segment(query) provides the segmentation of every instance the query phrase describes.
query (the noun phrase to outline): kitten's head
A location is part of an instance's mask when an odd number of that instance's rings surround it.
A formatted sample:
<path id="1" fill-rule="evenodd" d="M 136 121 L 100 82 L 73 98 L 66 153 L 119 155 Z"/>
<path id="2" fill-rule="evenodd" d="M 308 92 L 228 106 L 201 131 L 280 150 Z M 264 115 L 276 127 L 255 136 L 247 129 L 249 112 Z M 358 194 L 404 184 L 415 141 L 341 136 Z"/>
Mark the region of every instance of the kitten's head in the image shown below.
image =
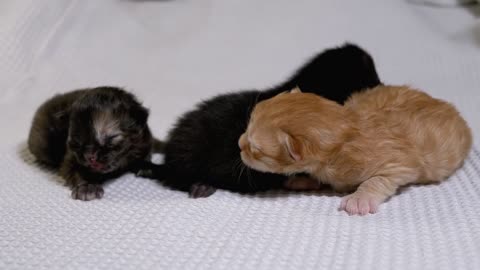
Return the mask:
<path id="1" fill-rule="evenodd" d="M 89 168 L 93 171 L 101 173 L 108 173 L 124 167 L 134 160 L 144 155 L 145 150 L 151 143 L 151 136 L 147 124 L 148 110 L 139 103 L 133 95 L 118 88 L 110 87 L 100 87 L 89 90 L 72 105 L 68 141 L 68 146 L 75 156 L 79 164 Z"/>
<path id="2" fill-rule="evenodd" d="M 342 114 L 337 112 L 339 105 L 313 94 L 302 93 L 297 89 L 287 93 L 283 93 L 273 98 L 258 103 L 252 113 L 246 132 L 242 134 L 239 140 L 242 161 L 248 166 L 257 170 L 265 172 L 288 174 L 304 172 L 308 172 L 310 167 L 317 159 L 319 153 L 337 141 L 336 134 L 337 126 L 343 125 L 339 122 Z"/>

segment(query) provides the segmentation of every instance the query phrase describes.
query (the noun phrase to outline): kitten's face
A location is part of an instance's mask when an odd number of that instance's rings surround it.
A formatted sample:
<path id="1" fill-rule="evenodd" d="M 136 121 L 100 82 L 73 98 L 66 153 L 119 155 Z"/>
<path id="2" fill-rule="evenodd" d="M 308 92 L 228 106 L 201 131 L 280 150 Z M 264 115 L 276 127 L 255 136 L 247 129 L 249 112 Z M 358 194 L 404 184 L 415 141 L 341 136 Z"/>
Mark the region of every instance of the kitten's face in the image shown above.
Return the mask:
<path id="1" fill-rule="evenodd" d="M 282 139 L 273 132 L 262 132 L 256 131 L 250 132 L 248 131 L 241 135 L 239 142 L 239 146 L 241 150 L 241 156 L 242 160 L 247 166 L 262 172 L 281 173 L 290 173 L 285 168 L 293 164 L 295 162 L 289 156 L 287 151 L 280 141 Z M 255 131 L 255 128 L 251 129 Z"/>
<path id="2" fill-rule="evenodd" d="M 264 172 L 287 174 L 305 172 L 309 160 L 307 143 L 307 136 L 303 136 L 308 133 L 301 117 L 312 118 L 306 114 L 310 106 L 309 102 L 311 98 L 311 94 L 301 94 L 299 89 L 295 89 L 288 93 L 282 93 L 273 98 L 261 102 L 257 104 L 251 114 L 251 117 L 246 132 L 242 134 L 239 140 L 242 161 L 248 166 L 257 170 Z M 305 134 L 300 136 L 296 136 L 292 134 Z"/>
<path id="3" fill-rule="evenodd" d="M 301 171 L 301 168 L 298 163 L 300 157 L 294 148 L 292 137 L 273 125 L 269 125 L 260 118 L 256 118 L 253 113 L 246 132 L 241 135 L 238 143 L 241 150 L 241 156 L 242 160 L 247 166 L 262 172 L 289 174 Z"/>
<path id="4" fill-rule="evenodd" d="M 136 146 L 141 140 L 144 132 L 142 128 L 133 128 L 129 127 L 129 123 L 134 120 L 129 118 L 128 113 L 114 112 L 110 110 L 86 110 L 72 114 L 72 118 L 70 126 L 68 145 L 69 149 L 73 152 L 79 164 L 97 173 L 108 173 L 124 167 L 137 157 L 136 155 L 138 150 Z"/>

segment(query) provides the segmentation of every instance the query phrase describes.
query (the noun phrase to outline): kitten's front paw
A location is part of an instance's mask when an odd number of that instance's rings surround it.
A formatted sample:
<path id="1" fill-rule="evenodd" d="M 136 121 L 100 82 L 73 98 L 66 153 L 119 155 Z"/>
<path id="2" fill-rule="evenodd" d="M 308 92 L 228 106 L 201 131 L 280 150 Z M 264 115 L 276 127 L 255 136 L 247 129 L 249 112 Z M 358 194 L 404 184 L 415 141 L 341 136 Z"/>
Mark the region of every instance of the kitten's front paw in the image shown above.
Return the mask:
<path id="1" fill-rule="evenodd" d="M 381 201 L 372 194 L 357 191 L 353 193 L 342 198 L 342 201 L 340 206 L 340 210 L 344 210 L 350 215 L 365 215 L 369 213 L 373 214 L 377 212 Z"/>
<path id="2" fill-rule="evenodd" d="M 104 193 L 103 187 L 101 185 L 93 184 L 81 184 L 83 185 L 78 185 L 73 188 L 72 191 L 71 195 L 73 199 L 77 200 L 88 201 L 95 199 L 99 199 L 103 197 Z"/>
<path id="3" fill-rule="evenodd" d="M 189 197 L 194 198 L 204 198 L 208 197 L 214 193 L 216 192 L 216 188 L 209 185 L 198 183 L 196 183 L 192 185 L 189 192 Z"/>

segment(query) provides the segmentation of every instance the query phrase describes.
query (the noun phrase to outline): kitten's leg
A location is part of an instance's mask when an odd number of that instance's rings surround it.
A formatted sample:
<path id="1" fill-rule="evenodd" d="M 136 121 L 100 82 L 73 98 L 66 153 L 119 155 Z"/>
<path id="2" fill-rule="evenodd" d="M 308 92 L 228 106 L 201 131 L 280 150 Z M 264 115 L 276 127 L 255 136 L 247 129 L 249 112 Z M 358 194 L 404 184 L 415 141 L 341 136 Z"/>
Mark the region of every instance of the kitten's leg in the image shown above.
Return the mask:
<path id="1" fill-rule="evenodd" d="M 155 164 L 148 161 L 139 163 L 139 167 L 132 171 L 135 172 L 137 176 L 145 178 L 149 178 L 159 180 L 164 180 L 168 178 L 169 172 L 165 164 Z M 191 198 L 202 198 L 209 197 L 218 190 L 214 187 L 200 182 L 196 182 L 190 186 L 185 186 L 180 190 L 188 190 L 189 196 Z"/>
<path id="2" fill-rule="evenodd" d="M 154 179 L 159 180 L 163 180 L 168 176 L 168 172 L 167 167 L 163 164 L 156 164 L 149 161 L 141 161 L 129 171 L 133 172 L 138 177 Z"/>
<path id="3" fill-rule="evenodd" d="M 206 184 L 200 183 L 194 183 L 190 188 L 189 193 L 189 197 L 194 198 L 205 198 L 210 196 L 214 193 L 215 193 L 217 189 L 214 187 Z"/>
<path id="4" fill-rule="evenodd" d="M 66 184 L 72 189 L 71 195 L 73 199 L 87 201 L 95 199 L 99 199 L 103 197 L 104 193 L 103 187 L 100 184 L 90 183 L 83 177 L 80 174 L 80 173 L 76 167 L 76 164 L 72 156 L 67 154 L 64 161 L 61 166 L 60 171 L 60 175 L 66 180 Z"/>
<path id="5" fill-rule="evenodd" d="M 343 198 L 340 206 L 340 210 L 344 210 L 351 215 L 365 215 L 369 213 L 377 213 L 379 205 L 395 193 L 400 186 L 413 182 L 417 178 L 415 174 L 406 174 L 401 176 L 391 177 L 375 176 L 361 183 L 355 192 L 344 197 Z"/>
<path id="6" fill-rule="evenodd" d="M 295 176 L 290 176 L 286 182 L 285 181 L 284 186 L 286 189 L 293 190 L 301 191 L 310 190 L 317 190 L 321 188 L 321 184 L 317 180 L 312 178 L 308 176 L 300 175 L 293 175 Z"/>
<path id="7" fill-rule="evenodd" d="M 147 160 L 143 160 L 131 167 L 129 171 L 135 174 L 135 176 L 139 177 L 148 178 L 154 178 L 154 167 L 160 165 L 157 165 Z"/>

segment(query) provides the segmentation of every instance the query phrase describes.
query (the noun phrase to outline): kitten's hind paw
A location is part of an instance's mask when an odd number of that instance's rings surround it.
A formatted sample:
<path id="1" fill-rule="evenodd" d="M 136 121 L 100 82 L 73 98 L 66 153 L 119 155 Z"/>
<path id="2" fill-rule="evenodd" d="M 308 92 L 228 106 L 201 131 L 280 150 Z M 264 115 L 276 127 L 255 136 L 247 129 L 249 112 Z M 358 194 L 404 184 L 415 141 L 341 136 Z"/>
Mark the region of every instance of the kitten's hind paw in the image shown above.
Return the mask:
<path id="1" fill-rule="evenodd" d="M 154 174 L 152 170 L 150 169 L 141 169 L 135 172 L 135 176 L 145 178 L 153 178 Z"/>
<path id="2" fill-rule="evenodd" d="M 373 214 L 376 213 L 381 202 L 375 195 L 357 191 L 353 193 L 342 198 L 342 201 L 339 210 L 344 210 L 350 215 L 365 215 L 369 213 Z"/>
<path id="3" fill-rule="evenodd" d="M 101 185 L 93 184 L 82 184 L 74 187 L 71 194 L 72 198 L 76 200 L 88 201 L 96 199 L 99 199 L 103 197 L 104 193 L 103 187 Z"/>
<path id="4" fill-rule="evenodd" d="M 133 170 L 131 170 L 137 177 L 148 178 L 153 179 L 162 180 L 167 176 L 167 172 L 166 168 L 164 164 L 156 164 L 148 162 L 144 162 L 144 163 L 137 167 Z"/>
<path id="5" fill-rule="evenodd" d="M 209 185 L 198 183 L 194 183 L 190 188 L 189 193 L 189 197 L 192 198 L 205 198 L 210 196 L 214 193 L 215 193 L 217 189 L 216 188 Z"/>

